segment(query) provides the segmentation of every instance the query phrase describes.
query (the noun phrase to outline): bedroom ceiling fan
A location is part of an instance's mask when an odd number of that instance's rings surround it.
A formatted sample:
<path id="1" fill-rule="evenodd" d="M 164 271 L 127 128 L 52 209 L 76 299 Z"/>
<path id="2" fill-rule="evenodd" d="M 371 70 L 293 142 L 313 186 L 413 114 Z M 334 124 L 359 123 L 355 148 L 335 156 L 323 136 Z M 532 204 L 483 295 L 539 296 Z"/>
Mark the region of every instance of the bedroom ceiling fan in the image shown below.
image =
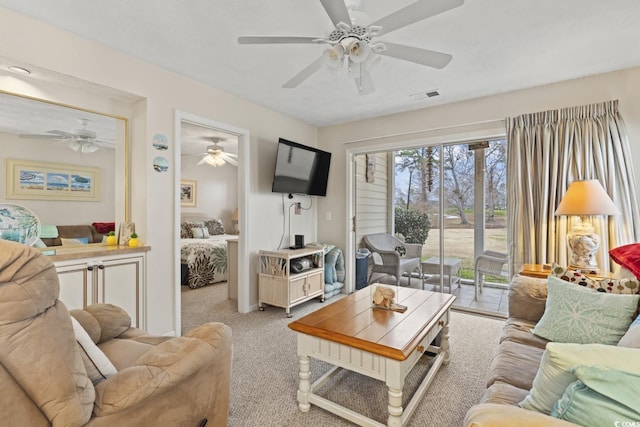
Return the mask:
<path id="1" fill-rule="evenodd" d="M 35 139 L 39 138 L 44 139 L 51 139 L 63 141 L 68 141 L 68 147 L 73 150 L 83 153 L 89 153 L 97 151 L 101 147 L 107 147 L 112 148 L 116 145 L 112 142 L 99 140 L 95 131 L 93 131 L 87 128 L 90 119 L 83 118 L 77 119 L 81 127 L 71 130 L 70 132 L 58 130 L 49 130 L 46 135 L 30 134 L 22 134 L 18 136 L 21 138 L 28 138 Z"/>
<path id="2" fill-rule="evenodd" d="M 225 152 L 223 148 L 218 144 L 222 139 L 214 137 L 210 138 L 214 143 L 213 145 L 209 145 L 206 152 L 204 156 L 197 164 L 198 165 L 207 164 L 216 167 L 224 165 L 225 163 L 229 163 L 233 166 L 238 166 L 237 155 L 233 153 L 229 153 Z"/>
<path id="3" fill-rule="evenodd" d="M 380 55 L 391 57 L 439 69 L 445 67 L 452 59 L 451 55 L 435 51 L 382 41 L 373 41 L 378 37 L 462 5 L 465 0 L 419 0 L 372 23 L 368 22 L 369 18 L 364 12 L 358 11 L 361 0 L 320 0 L 334 27 L 332 31 L 325 37 L 293 36 L 242 36 L 237 38 L 238 44 L 314 44 L 327 45 L 321 56 L 283 84 L 283 88 L 295 88 L 324 66 L 336 70 L 346 67 L 347 73 L 354 79 L 359 95 L 373 93 L 375 89 L 370 70 L 373 65 L 380 60 Z"/>

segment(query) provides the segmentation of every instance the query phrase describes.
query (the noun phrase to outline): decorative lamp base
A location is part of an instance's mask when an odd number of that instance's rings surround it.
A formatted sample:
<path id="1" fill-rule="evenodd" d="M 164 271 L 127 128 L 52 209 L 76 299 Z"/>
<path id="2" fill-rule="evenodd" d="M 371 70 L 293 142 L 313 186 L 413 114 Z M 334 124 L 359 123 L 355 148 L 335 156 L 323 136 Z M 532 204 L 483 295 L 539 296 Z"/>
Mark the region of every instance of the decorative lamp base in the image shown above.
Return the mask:
<path id="1" fill-rule="evenodd" d="M 595 233 L 593 227 L 589 224 L 583 223 L 574 227 L 567 235 L 567 242 L 572 252 L 569 265 L 570 267 L 581 270 L 584 273 L 592 273 L 596 274 L 600 271 L 595 258 L 595 256 L 600 246 L 600 239 L 599 235 Z"/>

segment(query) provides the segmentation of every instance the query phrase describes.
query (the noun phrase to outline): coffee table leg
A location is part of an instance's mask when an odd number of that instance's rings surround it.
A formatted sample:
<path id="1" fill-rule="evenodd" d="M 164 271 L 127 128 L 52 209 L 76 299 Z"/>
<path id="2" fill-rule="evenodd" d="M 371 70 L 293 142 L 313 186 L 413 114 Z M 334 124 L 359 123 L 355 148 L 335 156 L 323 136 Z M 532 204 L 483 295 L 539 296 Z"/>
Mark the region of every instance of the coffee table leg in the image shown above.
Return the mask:
<path id="1" fill-rule="evenodd" d="M 389 402 L 388 409 L 389 415 L 387 425 L 390 427 L 402 427 L 402 415 L 403 411 L 402 404 L 402 389 L 396 389 L 388 386 L 388 392 Z"/>
<path id="2" fill-rule="evenodd" d="M 450 355 L 449 332 L 449 327 L 448 322 L 442 326 L 441 334 L 440 351 L 444 353 L 444 357 L 443 362 L 444 364 L 448 364 L 450 360 Z"/>
<path id="3" fill-rule="evenodd" d="M 310 409 L 310 404 L 308 398 L 310 391 L 311 386 L 310 379 L 310 358 L 307 356 L 299 355 L 299 377 L 300 379 L 299 384 L 299 388 L 297 394 L 298 405 L 301 412 L 308 412 Z"/>

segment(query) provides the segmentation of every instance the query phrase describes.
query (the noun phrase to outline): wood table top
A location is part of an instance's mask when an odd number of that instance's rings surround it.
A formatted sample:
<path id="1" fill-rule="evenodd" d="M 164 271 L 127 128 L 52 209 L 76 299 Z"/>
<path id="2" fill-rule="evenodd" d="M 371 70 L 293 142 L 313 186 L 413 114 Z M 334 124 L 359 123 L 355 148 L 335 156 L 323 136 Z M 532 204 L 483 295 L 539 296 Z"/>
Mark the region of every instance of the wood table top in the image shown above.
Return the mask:
<path id="1" fill-rule="evenodd" d="M 437 324 L 438 319 L 449 309 L 456 297 L 448 294 L 401 287 L 399 293 L 398 303 L 407 306 L 405 313 L 371 307 L 369 286 L 354 293 L 287 325 L 294 331 L 346 345 L 396 360 L 404 360 L 414 351 L 417 346 Z"/>

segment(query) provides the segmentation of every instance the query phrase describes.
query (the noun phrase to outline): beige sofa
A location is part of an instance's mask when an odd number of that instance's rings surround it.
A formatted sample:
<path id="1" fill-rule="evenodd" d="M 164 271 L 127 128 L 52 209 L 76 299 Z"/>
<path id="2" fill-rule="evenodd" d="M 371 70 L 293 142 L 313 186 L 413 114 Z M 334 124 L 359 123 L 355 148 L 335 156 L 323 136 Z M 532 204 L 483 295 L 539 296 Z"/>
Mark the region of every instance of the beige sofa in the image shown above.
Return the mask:
<path id="1" fill-rule="evenodd" d="M 87 243 L 101 243 L 103 239 L 109 233 L 100 233 L 94 225 L 58 225 L 57 228 L 58 232 L 58 236 L 54 238 L 41 238 L 42 242 L 48 247 L 55 246 L 62 246 L 62 239 L 87 239 Z"/>
<path id="2" fill-rule="evenodd" d="M 220 323 L 210 323 L 200 326 L 182 337 L 157 337 L 130 326 L 132 321 L 123 310 L 108 304 L 91 306 L 72 312 L 93 346 L 97 346 L 117 369 L 98 379 L 90 378 L 85 348 L 79 345 L 78 330 L 64 304 L 58 300 L 59 286 L 57 273 L 51 261 L 38 250 L 16 243 L 0 240 L 0 385 L 0 424 L 7 427 L 18 426 L 200 426 L 207 418 L 209 426 L 227 426 L 230 388 L 231 352 L 231 332 L 229 327 Z"/>
<path id="3" fill-rule="evenodd" d="M 528 394 L 539 367 L 541 358 L 547 341 L 534 335 L 530 331 L 540 319 L 544 313 L 547 294 L 546 280 L 516 275 L 512 281 L 509 293 L 509 317 L 504 328 L 499 347 L 490 367 L 486 390 L 480 404 L 473 406 L 466 414 L 464 425 L 476 427 L 490 426 L 494 427 L 561 426 L 576 426 L 575 424 L 564 421 L 536 412 L 520 408 L 518 405 Z"/>

